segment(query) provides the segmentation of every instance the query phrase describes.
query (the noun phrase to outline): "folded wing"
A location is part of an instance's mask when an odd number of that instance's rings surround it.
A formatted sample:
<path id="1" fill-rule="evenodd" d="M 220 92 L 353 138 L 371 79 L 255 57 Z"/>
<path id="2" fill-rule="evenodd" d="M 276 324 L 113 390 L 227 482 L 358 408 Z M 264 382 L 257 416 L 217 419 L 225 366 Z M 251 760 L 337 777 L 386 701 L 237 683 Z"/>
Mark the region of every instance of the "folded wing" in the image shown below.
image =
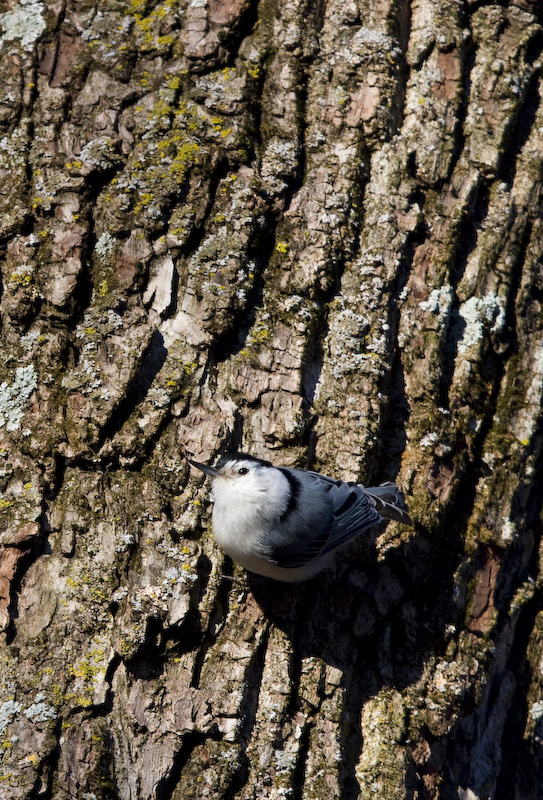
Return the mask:
<path id="1" fill-rule="evenodd" d="M 381 521 L 382 517 L 376 507 L 377 501 L 367 493 L 365 488 L 357 484 L 338 481 L 313 472 L 304 472 L 299 478 L 301 486 L 297 510 L 287 517 L 282 525 L 282 531 L 275 529 L 273 539 L 268 546 L 269 558 L 279 566 L 286 568 L 301 567 L 316 558 L 330 553 L 351 539 L 358 536 Z M 380 505 L 384 508 L 387 500 L 379 498 Z M 304 508 L 304 514 L 299 510 Z"/>

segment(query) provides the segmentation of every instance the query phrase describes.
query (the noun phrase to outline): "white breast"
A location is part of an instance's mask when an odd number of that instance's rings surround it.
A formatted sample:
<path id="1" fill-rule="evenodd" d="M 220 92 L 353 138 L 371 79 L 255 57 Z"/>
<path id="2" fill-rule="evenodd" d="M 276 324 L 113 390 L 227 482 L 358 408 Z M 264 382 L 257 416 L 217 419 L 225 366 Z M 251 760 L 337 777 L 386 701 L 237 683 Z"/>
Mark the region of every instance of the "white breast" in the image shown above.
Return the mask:
<path id="1" fill-rule="evenodd" d="M 290 495 L 290 488 L 287 480 L 278 469 L 260 469 L 255 475 L 250 474 L 241 478 L 217 478 L 213 480 L 212 495 L 214 502 L 212 521 L 214 538 L 227 554 L 247 569 L 260 572 L 259 566 L 263 560 L 258 553 L 258 543 L 279 520 L 287 505 Z"/>

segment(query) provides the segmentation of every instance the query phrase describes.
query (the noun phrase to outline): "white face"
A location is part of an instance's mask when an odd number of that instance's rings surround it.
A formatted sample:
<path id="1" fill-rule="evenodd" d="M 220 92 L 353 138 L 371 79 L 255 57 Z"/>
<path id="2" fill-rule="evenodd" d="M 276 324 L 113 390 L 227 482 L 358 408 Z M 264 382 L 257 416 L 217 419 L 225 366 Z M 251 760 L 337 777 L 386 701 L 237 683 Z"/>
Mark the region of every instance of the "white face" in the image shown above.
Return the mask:
<path id="1" fill-rule="evenodd" d="M 219 468 L 220 477 L 227 479 L 240 479 L 251 474 L 254 476 L 258 469 L 262 469 L 258 463 L 243 459 L 229 461 L 223 466 Z"/>
<path id="2" fill-rule="evenodd" d="M 250 505 L 254 504 L 261 507 L 270 505 L 282 507 L 289 492 L 288 482 L 280 470 L 252 461 L 241 458 L 229 461 L 218 469 L 218 475 L 212 478 L 212 495 L 215 503 L 221 505 L 225 502 L 234 513 L 237 502 L 239 511 L 241 505 Z"/>

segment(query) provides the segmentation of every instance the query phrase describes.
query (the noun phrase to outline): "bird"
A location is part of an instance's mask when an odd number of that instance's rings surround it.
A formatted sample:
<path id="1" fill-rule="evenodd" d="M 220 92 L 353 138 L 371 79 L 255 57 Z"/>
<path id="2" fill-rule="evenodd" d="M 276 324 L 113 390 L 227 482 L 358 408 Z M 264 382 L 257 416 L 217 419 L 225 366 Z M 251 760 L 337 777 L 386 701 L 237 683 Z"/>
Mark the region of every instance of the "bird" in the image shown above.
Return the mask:
<path id="1" fill-rule="evenodd" d="M 291 583 L 310 579 L 327 567 L 335 550 L 385 520 L 393 520 L 409 525 L 413 524 L 402 492 L 391 481 L 375 487 L 335 479 L 314 471 L 275 466 L 270 462 L 242 452 L 232 452 L 222 456 L 213 467 L 186 457 L 189 464 L 201 471 L 211 480 L 213 505 L 212 526 L 214 539 L 233 560 L 251 572 L 280 581 Z"/>

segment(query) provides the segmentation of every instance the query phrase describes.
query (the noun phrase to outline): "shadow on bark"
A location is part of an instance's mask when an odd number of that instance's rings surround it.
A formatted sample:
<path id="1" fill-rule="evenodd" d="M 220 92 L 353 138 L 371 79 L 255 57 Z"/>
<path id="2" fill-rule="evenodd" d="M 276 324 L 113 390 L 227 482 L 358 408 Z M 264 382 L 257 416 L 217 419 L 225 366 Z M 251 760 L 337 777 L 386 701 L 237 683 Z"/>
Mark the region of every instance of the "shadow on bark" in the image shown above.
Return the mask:
<path id="1" fill-rule="evenodd" d="M 377 562 L 375 555 L 363 554 L 369 543 L 339 553 L 334 568 L 304 584 L 284 585 L 249 574 L 249 585 L 265 616 L 288 635 L 293 645 L 291 706 L 294 712 L 301 702 L 298 694 L 302 660 L 308 657 L 316 657 L 342 672 L 341 687 L 343 698 L 340 731 L 342 763 L 339 779 L 342 800 L 355 800 L 361 791 L 355 774 L 363 746 L 361 714 L 366 701 L 386 687 L 400 691 L 418 681 L 431 653 L 439 654 L 443 648 L 445 627 L 457 622 L 458 611 L 454 601 L 454 574 L 459 561 L 450 558 L 450 548 L 443 549 L 422 534 L 389 552 L 384 562 Z M 299 774 L 300 790 L 304 775 Z"/>

